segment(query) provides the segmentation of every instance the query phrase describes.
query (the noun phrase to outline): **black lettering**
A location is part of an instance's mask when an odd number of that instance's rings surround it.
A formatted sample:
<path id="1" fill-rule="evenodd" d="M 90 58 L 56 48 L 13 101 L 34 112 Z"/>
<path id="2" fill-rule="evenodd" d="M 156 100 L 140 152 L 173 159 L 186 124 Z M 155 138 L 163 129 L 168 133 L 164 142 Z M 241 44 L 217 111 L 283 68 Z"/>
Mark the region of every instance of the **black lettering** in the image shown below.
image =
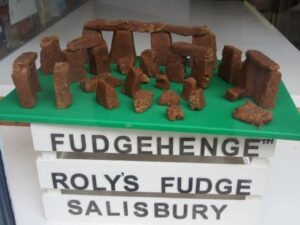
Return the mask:
<path id="1" fill-rule="evenodd" d="M 69 135 L 70 143 L 70 144 L 72 151 L 77 152 L 82 152 L 86 150 L 86 144 L 85 135 L 81 134 L 83 135 L 80 135 L 81 139 L 81 147 L 77 147 L 75 146 L 74 135 L 72 134 Z"/>
<path id="2" fill-rule="evenodd" d="M 178 208 L 177 204 L 174 204 L 173 207 L 173 217 L 176 219 L 185 219 L 187 216 L 187 205 L 185 204 L 183 204 L 183 211 L 182 215 L 177 215 L 179 214 L 177 208 Z"/>
<path id="3" fill-rule="evenodd" d="M 148 215 L 147 204 L 144 202 L 136 202 L 134 205 L 135 210 L 134 212 L 135 216 L 140 217 L 146 217 Z"/>
<path id="4" fill-rule="evenodd" d="M 165 203 L 154 203 L 154 216 L 157 218 L 161 218 L 168 217 L 170 213 L 169 212 L 168 207 L 169 209 L 169 205 Z"/>
<path id="5" fill-rule="evenodd" d="M 116 175 L 114 179 L 111 179 L 109 175 L 104 175 L 104 176 L 109 182 L 111 186 L 111 191 L 115 191 L 116 189 L 116 184 L 117 182 L 121 176 L 122 175 Z"/>
<path id="6" fill-rule="evenodd" d="M 230 151 L 231 149 L 231 153 L 229 150 L 228 152 L 227 145 L 230 143 L 235 143 L 233 144 L 237 145 L 239 144 L 239 140 L 235 138 L 229 138 L 224 140 L 221 146 L 222 151 L 225 156 L 235 156 L 237 155 L 239 151 L 239 147 L 237 146 L 231 146 Z"/>
<path id="7" fill-rule="evenodd" d="M 238 180 L 237 183 L 237 189 L 236 194 L 239 195 L 250 195 L 250 190 L 251 186 L 249 185 L 244 185 L 247 184 L 251 184 L 252 182 L 252 180 L 247 179 L 249 180 L 240 179 L 242 180 Z M 248 192 L 244 190 L 249 190 Z"/>
<path id="8" fill-rule="evenodd" d="M 96 213 L 101 216 L 102 214 L 102 213 L 98 206 L 94 200 L 91 200 L 88 205 L 85 215 L 87 215 L 87 216 L 91 214 L 92 213 Z"/>
<path id="9" fill-rule="evenodd" d="M 194 147 L 195 146 L 191 145 L 186 144 L 186 142 L 190 142 L 193 141 L 194 143 L 195 139 L 196 138 L 190 137 L 183 137 L 179 139 L 179 149 L 180 155 L 194 155 L 194 152 L 185 152 L 187 151 L 185 150 L 194 149 Z"/>
<path id="10" fill-rule="evenodd" d="M 67 211 L 71 214 L 74 215 L 78 215 L 82 214 L 82 209 L 80 205 L 81 205 L 80 201 L 76 200 L 69 200 L 68 203 L 68 207 L 71 208 Z"/>
<path id="11" fill-rule="evenodd" d="M 96 175 L 92 175 L 92 178 L 93 190 L 98 191 L 106 191 L 106 188 L 105 187 L 101 187 L 99 186 L 98 188 L 97 181 L 97 176 Z"/>
<path id="12" fill-rule="evenodd" d="M 193 185 L 193 178 L 189 177 L 188 182 L 188 187 L 184 190 L 182 186 L 183 186 L 182 183 L 182 179 L 180 176 L 178 179 L 177 177 L 178 192 L 181 193 L 190 193 L 192 191 Z"/>
<path id="13" fill-rule="evenodd" d="M 162 189 L 161 191 L 162 193 L 166 193 L 166 187 L 173 187 L 174 184 L 172 183 L 174 182 L 170 183 L 166 183 L 169 181 L 173 181 L 176 179 L 173 177 L 162 177 L 161 180 Z"/>
<path id="14" fill-rule="evenodd" d="M 174 143 L 173 137 L 169 137 L 169 141 L 168 144 L 162 144 L 162 139 L 163 138 L 159 137 L 157 139 L 157 153 L 158 155 L 162 155 L 162 149 L 167 149 L 168 151 L 168 155 L 173 155 L 173 141 Z"/>
<path id="15" fill-rule="evenodd" d="M 114 142 L 114 146 L 117 152 L 120 153 L 130 153 L 132 151 L 132 147 L 131 144 L 129 144 L 131 140 L 130 139 L 128 136 L 120 136 L 116 138 Z M 123 147 L 121 150 L 119 142 L 123 140 L 127 142 L 127 144 L 123 144 L 122 147 Z"/>
<path id="16" fill-rule="evenodd" d="M 213 138 L 213 142 L 211 146 L 207 139 L 208 138 L 201 138 L 201 145 L 200 149 L 201 151 L 201 156 L 205 156 L 206 149 L 208 150 L 211 156 L 216 156 L 217 154 L 217 144 L 218 140 L 217 138 Z"/>
<path id="17" fill-rule="evenodd" d="M 259 149 L 258 145 L 260 142 L 260 140 L 258 139 L 247 139 L 245 140 L 244 151 L 244 156 L 247 157 L 257 157 L 259 156 L 258 152 L 254 153 L 253 152 L 251 153 L 248 151 L 253 150 L 257 150 Z"/>
<path id="18" fill-rule="evenodd" d="M 52 180 L 54 189 L 57 189 L 58 188 L 58 184 L 62 185 L 64 189 L 69 189 L 69 187 L 66 183 L 67 177 L 67 175 L 63 173 L 51 173 Z"/>
<path id="19" fill-rule="evenodd" d="M 212 188 L 212 183 L 210 179 L 206 178 L 197 178 L 196 181 L 196 188 L 195 192 L 198 194 L 206 194 L 210 192 Z M 203 183 L 206 183 L 206 189 L 203 189 Z M 201 188 L 202 186 L 202 190 Z"/>
<path id="20" fill-rule="evenodd" d="M 138 154 L 152 154 L 151 150 L 149 151 L 147 151 L 143 148 L 151 147 L 151 143 L 147 143 L 144 141 L 151 141 L 152 139 L 152 137 L 150 136 L 138 136 L 137 139 L 137 148 Z"/>
<path id="21" fill-rule="evenodd" d="M 216 192 L 219 194 L 230 194 L 232 192 L 232 188 L 231 183 L 232 184 L 231 180 L 227 179 L 223 178 L 225 179 L 221 179 L 216 182 Z M 223 186 L 223 189 L 221 189 L 221 185 L 224 183 L 231 184 L 229 185 L 227 186 Z"/>
<path id="22" fill-rule="evenodd" d="M 57 138 L 63 138 L 64 136 L 64 134 L 55 133 L 51 133 L 50 136 L 51 140 L 52 148 L 53 151 L 57 151 L 57 146 L 58 144 L 62 144 L 65 143 L 61 140 L 57 140 Z"/>
<path id="23" fill-rule="evenodd" d="M 128 216 L 128 204 L 125 200 L 125 202 L 123 202 L 124 216 Z"/>
<path id="24" fill-rule="evenodd" d="M 219 220 L 221 219 L 221 214 L 225 209 L 227 206 L 228 205 L 222 205 L 222 206 L 219 210 L 215 205 L 211 205 L 211 206 L 216 213 L 216 219 Z"/>
<path id="25" fill-rule="evenodd" d="M 92 135 L 92 142 L 93 152 L 99 152 L 103 153 L 107 151 L 109 148 L 109 142 L 106 136 L 102 135 Z M 98 140 L 102 140 L 104 145 L 104 147 L 102 148 L 98 148 L 98 143 L 97 145 L 98 141 L 97 143 Z"/>
<path id="26" fill-rule="evenodd" d="M 111 206 L 109 201 L 106 201 L 107 215 L 110 216 L 120 216 L 120 213 L 116 212 L 112 212 L 111 210 Z"/>
<path id="27" fill-rule="evenodd" d="M 125 190 L 129 192 L 134 192 L 138 190 L 139 188 L 138 182 L 137 184 L 138 179 L 137 177 L 132 175 L 129 175 L 124 177 L 124 181 L 126 185 L 124 187 Z"/>
<path id="28" fill-rule="evenodd" d="M 73 175 L 72 174 L 70 181 L 71 184 L 74 189 L 79 190 L 85 190 L 88 186 L 89 184 L 88 179 L 84 174 L 78 173 Z M 82 185 L 78 185 L 76 182 L 76 180 L 80 180 L 81 178 L 82 182 L 83 180 Z"/>
<path id="29" fill-rule="evenodd" d="M 207 206 L 202 204 L 196 205 L 198 204 L 194 205 L 193 204 L 192 213 L 192 217 L 193 219 L 197 219 L 197 215 L 199 215 L 204 219 L 208 219 L 207 215 L 206 214 L 207 210 Z"/>

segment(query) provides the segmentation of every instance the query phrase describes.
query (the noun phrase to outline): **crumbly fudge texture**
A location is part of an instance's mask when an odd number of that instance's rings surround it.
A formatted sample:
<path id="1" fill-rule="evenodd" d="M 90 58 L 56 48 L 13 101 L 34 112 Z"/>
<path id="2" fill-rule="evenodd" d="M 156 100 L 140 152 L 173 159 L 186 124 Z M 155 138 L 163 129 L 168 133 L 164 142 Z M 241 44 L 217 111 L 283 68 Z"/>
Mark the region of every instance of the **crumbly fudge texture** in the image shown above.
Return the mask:
<path id="1" fill-rule="evenodd" d="M 166 90 L 164 91 L 163 91 L 159 99 L 158 100 L 158 104 L 163 105 L 168 105 L 166 106 L 174 105 L 178 105 L 180 101 L 180 97 L 176 94 L 177 93 L 171 90 Z"/>
<path id="2" fill-rule="evenodd" d="M 131 67 L 134 66 L 135 62 L 135 58 L 134 58 L 131 56 L 126 56 L 119 58 L 117 61 L 117 67 L 120 73 L 121 73 L 125 75 L 127 75 L 129 72 Z"/>
<path id="3" fill-rule="evenodd" d="M 160 89 L 165 90 L 169 89 L 170 85 L 170 83 L 166 75 L 164 74 L 160 74 L 156 76 L 156 81 L 155 86 Z"/>
<path id="4" fill-rule="evenodd" d="M 137 113 L 142 113 L 144 112 L 151 107 L 153 99 L 153 93 L 152 91 L 144 90 L 138 90 L 135 95 L 134 100 L 134 108 Z"/>
<path id="5" fill-rule="evenodd" d="M 188 100 L 189 100 L 189 97 L 194 90 L 197 89 L 197 84 L 196 80 L 192 77 L 188 77 L 190 78 L 185 79 L 183 83 L 182 95 L 183 99 Z"/>
<path id="6" fill-rule="evenodd" d="M 189 97 L 189 106 L 191 110 L 199 110 L 203 108 L 204 108 L 205 104 L 204 92 L 203 89 L 199 89 L 201 88 L 193 90 L 190 96 Z"/>
<path id="7" fill-rule="evenodd" d="M 167 117 L 170 121 L 181 120 L 184 118 L 184 113 L 181 107 L 177 105 L 172 105 L 168 107 L 166 111 L 167 111 Z"/>
<path id="8" fill-rule="evenodd" d="M 156 53 L 155 51 L 150 49 L 146 49 L 141 53 L 140 60 L 140 67 L 142 71 L 150 77 L 154 75 L 155 77 L 158 73 L 159 75 L 159 67 Z"/>

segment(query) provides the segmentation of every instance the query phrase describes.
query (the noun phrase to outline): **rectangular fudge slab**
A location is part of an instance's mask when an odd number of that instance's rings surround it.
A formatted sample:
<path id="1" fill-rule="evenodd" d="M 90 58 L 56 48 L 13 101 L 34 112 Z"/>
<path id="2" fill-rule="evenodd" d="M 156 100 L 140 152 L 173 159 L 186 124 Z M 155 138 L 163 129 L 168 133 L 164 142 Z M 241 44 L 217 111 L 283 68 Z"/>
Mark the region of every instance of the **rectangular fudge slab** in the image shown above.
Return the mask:
<path id="1" fill-rule="evenodd" d="M 74 39 L 71 41 L 67 43 L 67 48 L 72 51 L 75 51 L 79 49 L 85 49 L 94 47 L 100 45 L 103 41 L 103 40 L 100 34 L 90 33 Z"/>
<path id="2" fill-rule="evenodd" d="M 246 96 L 246 93 L 245 89 L 244 89 L 240 87 L 235 87 L 231 88 L 227 89 L 227 90 L 225 94 L 225 98 L 230 101 L 235 101 Z"/>
<path id="3" fill-rule="evenodd" d="M 91 53 L 93 56 L 92 58 L 93 62 L 90 62 L 90 68 L 91 72 L 96 74 L 107 73 L 110 71 L 110 58 L 108 53 L 108 49 L 105 41 L 103 41 L 102 44 L 95 47 L 91 49 Z"/>
<path id="4" fill-rule="evenodd" d="M 212 53 L 212 49 L 208 47 L 202 46 L 197 45 L 185 42 L 176 42 L 170 45 L 170 51 L 175 54 L 177 54 L 182 56 L 186 56 L 204 58 L 210 58 Z"/>
<path id="5" fill-rule="evenodd" d="M 125 20 L 118 20 L 110 21 L 103 19 L 97 19 L 89 21 L 84 24 L 84 28 L 88 29 L 97 30 L 111 31 L 120 30 L 125 30 L 127 27 L 127 21 Z"/>
<path id="6" fill-rule="evenodd" d="M 146 74 L 150 77 L 154 75 L 155 76 L 159 74 L 160 73 L 159 68 L 157 56 L 156 52 L 150 49 L 147 49 L 143 51 L 140 56 L 140 67 L 144 74 Z"/>
<path id="7" fill-rule="evenodd" d="M 127 29 L 134 32 L 146 32 L 150 33 L 153 32 L 157 32 L 162 31 L 164 27 L 164 23 L 160 22 L 152 22 L 146 23 L 148 22 L 143 22 L 131 20 L 130 20 L 128 21 L 127 22 Z"/>
<path id="8" fill-rule="evenodd" d="M 117 93 L 116 90 L 102 79 L 100 78 L 98 81 L 97 85 L 96 98 L 96 102 L 104 107 L 108 109 L 113 109 L 118 107 L 119 106 L 119 102 L 117 97 Z"/>
<path id="9" fill-rule="evenodd" d="M 193 57 L 195 58 L 191 58 L 191 77 L 193 77 L 197 82 L 197 86 L 201 88 L 206 88 L 208 85 L 210 80 L 213 75 L 214 67 L 213 69 L 213 64 L 211 60 L 212 59 L 205 59 L 199 58 Z"/>
<path id="10" fill-rule="evenodd" d="M 143 73 L 140 68 L 135 67 L 131 67 L 127 76 L 125 80 L 123 89 L 123 93 L 129 96 L 130 97 L 134 98 L 135 94 L 140 88 L 142 81 L 143 76 L 142 78 Z"/>
<path id="11" fill-rule="evenodd" d="M 85 59 L 85 54 L 84 49 L 80 49 L 75 51 L 71 51 L 67 49 L 63 51 L 64 52 L 66 56 L 68 64 L 69 64 L 69 72 L 68 81 L 69 83 L 81 81 L 81 80 L 85 79 L 86 75 L 85 68 L 84 69 Z"/>
<path id="12" fill-rule="evenodd" d="M 181 83 L 184 80 L 185 76 L 185 68 L 186 70 L 185 61 L 185 57 L 169 52 L 166 65 L 166 76 L 167 76 L 169 81 Z"/>
<path id="13" fill-rule="evenodd" d="M 155 32 L 151 33 L 151 49 L 155 51 L 157 55 L 158 64 L 161 65 L 166 65 L 168 55 L 169 51 L 169 48 L 172 42 L 172 38 L 170 33 L 168 32 L 163 31 L 159 32 Z"/>
<path id="14" fill-rule="evenodd" d="M 201 35 L 209 33 L 209 30 L 207 26 L 190 26 L 176 25 L 166 24 L 163 29 L 168 32 L 173 33 L 184 36 L 188 36 Z"/>

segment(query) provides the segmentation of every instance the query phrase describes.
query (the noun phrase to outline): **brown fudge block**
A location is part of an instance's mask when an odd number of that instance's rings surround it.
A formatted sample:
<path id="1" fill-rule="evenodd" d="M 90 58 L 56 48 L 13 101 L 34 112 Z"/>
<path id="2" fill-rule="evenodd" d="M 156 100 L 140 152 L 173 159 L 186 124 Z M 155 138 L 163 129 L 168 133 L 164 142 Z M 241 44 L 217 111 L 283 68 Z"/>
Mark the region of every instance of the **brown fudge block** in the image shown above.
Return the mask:
<path id="1" fill-rule="evenodd" d="M 197 86 L 201 88 L 206 88 L 209 84 L 210 80 L 213 75 L 213 65 L 210 60 L 210 59 L 195 58 L 191 58 L 191 62 L 192 67 L 191 72 L 191 77 L 193 77 L 197 82 Z"/>
<path id="2" fill-rule="evenodd" d="M 246 102 L 245 104 L 237 108 L 233 111 L 233 116 L 234 118 L 253 125 L 260 127 L 264 125 L 272 120 L 272 116 L 271 112 L 269 112 L 256 105 L 251 102 Z"/>
<path id="3" fill-rule="evenodd" d="M 64 52 L 66 56 L 68 64 L 69 64 L 69 74 L 68 81 L 69 83 L 81 81 L 81 80 L 85 79 L 86 75 L 86 74 L 84 66 L 85 61 L 85 57 L 84 53 L 85 53 L 83 49 L 80 49 L 75 51 L 71 51 L 67 49 L 65 49 Z"/>
<path id="4" fill-rule="evenodd" d="M 58 62 L 66 62 L 66 57 L 63 51 L 61 50 L 59 42 L 58 36 L 46 36 L 48 37 L 43 37 L 40 42 L 41 51 L 40 54 L 40 59 L 41 69 L 44 74 L 48 74 L 53 73 L 54 67 L 54 65 Z"/>
<path id="5" fill-rule="evenodd" d="M 33 89 L 33 91 L 38 92 L 42 89 L 41 88 L 39 80 L 35 62 L 37 58 L 37 53 L 35 52 L 25 52 L 15 59 L 14 63 L 14 67 L 25 67 L 29 69 L 30 73 L 31 81 L 31 85 Z"/>
<path id="6" fill-rule="evenodd" d="M 160 74 L 156 76 L 156 81 L 155 86 L 160 89 L 166 90 L 169 89 L 170 85 L 170 83 L 166 75 L 164 74 Z"/>
<path id="7" fill-rule="evenodd" d="M 217 53 L 216 38 L 214 33 L 210 32 L 204 35 L 194 35 L 192 38 L 192 43 L 198 45 L 207 47 L 212 48 L 213 55 L 212 53 L 211 57 L 211 60 L 215 69 L 217 66 Z"/>
<path id="8" fill-rule="evenodd" d="M 64 109 L 70 106 L 72 102 L 72 96 L 69 89 L 69 81 L 68 83 L 69 75 L 69 64 L 64 62 L 60 62 L 55 64 L 54 71 L 53 75 L 55 92 L 56 102 L 56 107 L 59 109 Z"/>
<path id="9" fill-rule="evenodd" d="M 160 22 L 154 22 L 150 23 L 137 21 L 132 20 L 128 20 L 130 21 L 127 21 L 127 29 L 134 32 L 147 32 L 149 33 L 154 32 L 158 32 L 163 30 L 164 26 L 164 24 Z"/>
<path id="10" fill-rule="evenodd" d="M 89 21 L 84 24 L 84 28 L 88 29 L 97 30 L 111 31 L 120 30 L 125 30 L 127 27 L 127 21 L 125 20 L 119 20 L 109 21 L 105 19 L 97 19 Z"/>
<path id="11" fill-rule="evenodd" d="M 167 111 L 167 117 L 170 121 L 181 120 L 184 118 L 184 113 L 181 107 L 177 105 L 172 105 L 168 107 L 166 111 Z"/>
<path id="12" fill-rule="evenodd" d="M 102 79 L 101 78 L 99 79 L 98 80 L 96 94 L 96 102 L 104 107 L 108 109 L 113 109 L 118 107 L 119 106 L 119 102 L 117 97 L 117 93 L 116 90 Z"/>
<path id="13" fill-rule="evenodd" d="M 219 66 L 219 76 L 225 80 L 226 81 L 230 83 L 236 84 L 236 81 L 239 74 L 240 73 L 241 65 L 242 51 L 239 49 L 233 46 L 225 45 L 222 52 L 222 60 L 220 65 Z"/>
<path id="14" fill-rule="evenodd" d="M 108 73 L 110 70 L 110 58 L 108 53 L 108 49 L 105 40 L 102 44 L 95 47 L 91 49 L 91 53 L 92 57 L 90 59 L 90 72 L 95 74 Z"/>
<path id="15" fill-rule="evenodd" d="M 190 26 L 176 25 L 166 24 L 163 29 L 168 32 L 173 33 L 180 35 L 186 36 L 201 35 L 209 33 L 209 30 L 207 26 Z"/>
<path id="16" fill-rule="evenodd" d="M 120 73 L 121 73 L 125 75 L 127 75 L 129 72 L 131 67 L 134 66 L 135 62 L 135 58 L 132 56 L 124 56 L 126 57 L 122 57 L 117 60 L 117 67 Z"/>
<path id="17" fill-rule="evenodd" d="M 142 77 L 142 83 L 149 83 L 150 82 L 150 78 L 145 74 L 143 72 Z"/>
<path id="18" fill-rule="evenodd" d="M 103 41 L 101 36 L 100 34 L 90 33 L 85 35 L 84 35 L 80 37 L 76 38 L 71 41 L 67 43 L 67 48 L 72 51 L 75 51 L 79 49 L 85 49 L 94 47 L 99 45 L 102 44 Z"/>
<path id="19" fill-rule="evenodd" d="M 190 77 L 188 78 L 183 81 L 183 85 L 182 94 L 183 99 L 188 100 L 189 100 L 189 97 L 196 88 L 197 90 L 197 84 L 196 80 L 192 77 Z"/>
<path id="20" fill-rule="evenodd" d="M 142 77 L 143 73 L 140 68 L 135 67 L 131 67 L 131 68 L 129 71 L 128 75 L 127 75 L 124 83 L 123 92 L 124 93 L 130 97 L 134 97 L 136 92 L 140 89 L 140 86 L 142 81 Z"/>
<path id="21" fill-rule="evenodd" d="M 197 57 L 206 58 L 210 58 L 212 53 L 212 49 L 208 47 L 198 45 L 185 42 L 176 42 L 170 45 L 170 51 L 175 54 L 183 56 Z"/>
<path id="22" fill-rule="evenodd" d="M 169 81 L 178 82 L 180 83 L 183 82 L 185 75 L 185 57 L 180 56 L 172 53 L 169 53 L 168 55 L 166 67 L 166 76 L 167 76 Z"/>
<path id="23" fill-rule="evenodd" d="M 235 87 L 227 89 L 226 93 L 225 94 L 225 98 L 229 100 L 230 101 L 235 101 L 242 98 L 246 96 L 246 92 L 245 89 L 238 87 Z"/>
<path id="24" fill-rule="evenodd" d="M 174 105 L 178 105 L 180 100 L 180 98 L 174 91 L 170 90 L 167 90 L 163 91 L 159 99 L 158 100 L 158 104 L 161 105 L 169 105 L 167 106 Z"/>
<path id="25" fill-rule="evenodd" d="M 161 65 L 166 65 L 167 61 L 168 54 L 169 52 L 169 48 L 172 42 L 171 34 L 168 32 L 163 31 L 159 32 L 155 32 L 151 33 L 151 49 L 155 51 L 157 55 L 158 64 Z"/>
<path id="26" fill-rule="evenodd" d="M 154 75 L 160 74 L 159 73 L 159 66 L 158 64 L 156 52 L 150 49 L 149 49 L 142 51 L 140 58 L 140 67 L 142 71 L 150 77 Z"/>
<path id="27" fill-rule="evenodd" d="M 255 102 L 260 106 L 264 108 L 271 109 L 275 106 L 275 102 L 281 79 L 281 73 L 277 70 L 279 69 L 279 65 L 262 53 L 258 51 L 254 50 L 248 50 L 246 54 L 246 60 L 243 65 L 241 72 L 240 80 L 239 78 L 238 86 L 246 89 L 247 96 L 252 97 Z"/>
<path id="28" fill-rule="evenodd" d="M 102 79 L 108 84 L 113 87 L 117 87 L 122 85 L 123 83 L 123 81 L 119 79 L 108 74 L 104 75 L 99 75 L 88 79 L 88 78 L 85 79 L 80 82 L 80 86 L 83 91 L 86 92 L 96 92 L 97 87 L 97 83 L 100 78 Z"/>
<path id="29" fill-rule="evenodd" d="M 137 113 L 142 113 L 146 111 L 147 109 L 151 107 L 153 98 L 153 92 L 151 91 L 143 90 L 139 90 L 135 93 L 134 102 L 134 108 Z"/>
<path id="30" fill-rule="evenodd" d="M 204 93 L 203 89 L 199 89 L 201 88 L 193 90 L 190 96 L 189 97 L 189 106 L 191 110 L 197 110 L 201 109 L 205 106 L 205 102 Z"/>
<path id="31" fill-rule="evenodd" d="M 91 34 L 100 35 L 101 40 L 103 40 L 104 42 L 103 36 L 101 31 L 88 29 L 87 28 L 83 28 L 82 35 L 82 36 Z M 89 63 L 89 58 L 88 53 L 89 55 L 89 49 L 85 49 L 83 50 L 85 53 L 85 63 Z"/>
<path id="32" fill-rule="evenodd" d="M 135 58 L 136 56 L 136 52 L 134 43 L 134 39 L 133 34 L 131 31 L 123 30 L 115 30 L 113 36 L 112 43 L 111 47 L 110 56 L 112 62 L 116 63 L 118 59 L 119 59 L 126 56 L 131 56 Z"/>
<path id="33" fill-rule="evenodd" d="M 114 87 L 118 87 L 123 85 L 123 81 L 121 79 L 114 77 L 109 74 L 105 74 L 107 75 L 102 76 L 104 75 L 100 76 L 102 75 L 99 76 L 102 77 L 103 80 L 111 86 Z"/>

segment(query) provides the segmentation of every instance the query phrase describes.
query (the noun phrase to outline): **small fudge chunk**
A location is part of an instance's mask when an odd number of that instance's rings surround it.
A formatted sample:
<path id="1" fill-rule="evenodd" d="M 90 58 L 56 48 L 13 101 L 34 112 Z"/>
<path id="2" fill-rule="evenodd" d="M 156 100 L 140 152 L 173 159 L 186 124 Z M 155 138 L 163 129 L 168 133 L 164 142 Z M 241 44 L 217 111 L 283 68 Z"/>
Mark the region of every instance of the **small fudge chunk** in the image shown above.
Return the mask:
<path id="1" fill-rule="evenodd" d="M 198 57 L 203 58 L 207 58 L 211 57 L 212 53 L 212 48 L 207 47 L 189 43 L 185 42 L 176 42 L 170 45 L 170 51 L 175 54 L 183 56 Z"/>
<path id="2" fill-rule="evenodd" d="M 70 83 L 75 82 L 81 81 L 81 80 L 85 79 L 86 72 L 84 67 L 85 61 L 85 53 L 83 49 L 80 49 L 75 51 L 71 51 L 68 49 L 67 48 L 64 52 L 66 56 L 70 71 L 69 70 L 69 75 L 68 80 Z"/>
<path id="3" fill-rule="evenodd" d="M 102 79 L 101 78 L 99 79 L 98 80 L 96 94 L 96 102 L 104 107 L 108 109 L 113 109 L 118 107 L 119 106 L 119 102 L 117 97 L 117 93 L 115 89 Z"/>
<path id="4" fill-rule="evenodd" d="M 205 105 L 205 100 L 204 96 L 203 89 L 196 89 L 195 91 L 194 89 L 189 97 L 189 106 L 191 110 L 197 110 L 202 109 Z"/>
<path id="5" fill-rule="evenodd" d="M 137 113 L 142 113 L 146 111 L 147 109 L 151 107 L 153 98 L 153 92 L 151 91 L 143 90 L 139 90 L 135 93 L 134 102 L 134 108 Z"/>
<path id="6" fill-rule="evenodd" d="M 109 21 L 105 19 L 97 19 L 89 21 L 84 24 L 84 28 L 88 29 L 97 30 L 111 31 L 120 30 L 125 30 L 127 26 L 127 21 L 125 20 L 117 20 Z"/>
<path id="7" fill-rule="evenodd" d="M 40 42 L 41 51 L 40 54 L 40 59 L 41 69 L 44 74 L 48 74 L 53 73 L 54 67 L 57 62 L 65 62 L 67 61 L 66 56 L 60 47 L 59 40 L 58 36 L 46 36 L 48 37 L 43 37 Z"/>
<path id="8" fill-rule="evenodd" d="M 106 75 L 101 75 L 101 74 L 98 76 L 102 77 L 103 80 L 111 86 L 113 87 L 117 87 L 122 86 L 123 82 L 121 79 L 111 76 L 109 73 L 104 74 Z"/>
<path id="9" fill-rule="evenodd" d="M 181 120 L 184 118 L 184 114 L 182 108 L 180 106 L 176 105 L 172 105 L 168 107 L 166 111 L 167 111 L 167 117 L 170 121 Z"/>
<path id="10" fill-rule="evenodd" d="M 164 26 L 164 30 L 168 32 L 173 33 L 184 36 L 202 35 L 209 33 L 209 30 L 207 26 L 189 26 L 175 25 L 167 24 Z"/>
<path id="11" fill-rule="evenodd" d="M 225 98 L 230 101 L 235 101 L 242 98 L 246 96 L 246 92 L 244 88 L 238 87 L 235 87 L 227 89 L 226 93 L 225 94 Z"/>
<path id="12" fill-rule="evenodd" d="M 85 49 L 94 47 L 98 45 L 102 44 L 103 41 L 100 34 L 93 33 L 89 33 L 89 34 L 84 35 L 80 37 L 76 38 L 71 41 L 67 43 L 67 48 L 72 51 L 75 51 L 81 49 Z"/>
<path id="13" fill-rule="evenodd" d="M 119 59 L 126 56 L 130 56 L 134 58 L 136 57 L 136 52 L 134 42 L 133 32 L 126 30 L 117 30 L 115 31 L 114 31 L 111 48 L 110 54 L 110 58 L 112 62 L 116 63 L 118 60 Z"/>
<path id="14" fill-rule="evenodd" d="M 155 51 L 157 55 L 158 64 L 161 65 L 166 65 L 170 44 L 171 46 L 172 40 L 171 33 L 163 31 L 159 32 L 155 32 L 151 33 L 151 49 Z"/>
<path id="15" fill-rule="evenodd" d="M 145 74 L 143 72 L 142 77 L 142 83 L 149 83 L 150 82 L 150 78 Z"/>
<path id="16" fill-rule="evenodd" d="M 221 63 L 219 67 L 219 76 L 225 80 L 226 81 L 230 83 L 236 84 L 236 82 L 239 72 L 241 68 L 241 64 L 242 52 L 241 50 L 233 46 L 226 45 L 223 49 L 222 55 L 222 59 Z"/>
<path id="17" fill-rule="evenodd" d="M 183 57 L 179 55 L 173 53 L 169 53 L 168 55 L 166 67 L 166 76 L 167 76 L 169 81 L 181 83 L 183 82 L 185 75 L 185 57 Z"/>
<path id="18" fill-rule="evenodd" d="M 155 86 L 160 89 L 165 90 L 169 89 L 170 85 L 170 83 L 166 75 L 164 74 L 160 74 L 156 76 L 156 81 Z"/>
<path id="19" fill-rule="evenodd" d="M 157 59 L 157 55 L 156 55 L 155 51 L 151 50 L 152 49 L 147 49 L 142 52 L 140 57 L 141 63 L 140 67 L 142 71 L 150 77 L 154 75 L 160 74 L 159 73 L 159 67 Z"/>
<path id="20" fill-rule="evenodd" d="M 158 100 L 158 104 L 161 105 L 168 105 L 166 106 L 174 105 L 178 105 L 180 100 L 180 98 L 174 91 L 170 90 L 167 90 L 163 91 L 159 99 Z"/>
<path id="21" fill-rule="evenodd" d="M 197 84 L 196 80 L 192 77 L 188 77 L 190 78 L 184 80 L 183 84 L 182 95 L 183 99 L 188 100 L 189 100 L 189 97 L 193 91 L 197 88 Z"/>
<path id="22" fill-rule="evenodd" d="M 124 56 L 126 57 L 122 57 L 117 60 L 117 67 L 120 73 L 125 74 L 123 75 L 127 75 L 128 74 L 131 67 L 134 66 L 135 62 L 135 58 L 131 56 Z"/>
<path id="23" fill-rule="evenodd" d="M 70 106 L 72 102 L 72 94 L 70 93 L 69 86 L 69 80 L 68 82 L 69 76 L 69 64 L 64 62 L 60 63 L 55 64 L 53 76 L 54 76 L 55 95 L 56 99 L 56 107 L 59 109 L 64 109 Z"/>
<path id="24" fill-rule="evenodd" d="M 245 104 L 237 108 L 233 111 L 233 116 L 234 118 L 253 125 L 260 127 L 264 125 L 272 120 L 272 116 L 271 112 L 269 112 L 256 105 L 251 102 L 246 102 Z"/>
<path id="25" fill-rule="evenodd" d="M 155 32 L 162 31 L 164 27 L 164 23 L 160 22 L 150 23 L 143 22 L 131 20 L 127 21 L 127 29 L 134 32 L 145 32 L 150 33 Z"/>
<path id="26" fill-rule="evenodd" d="M 135 67 L 131 67 L 131 68 L 125 80 L 123 89 L 123 93 L 124 93 L 130 97 L 134 98 L 135 94 L 140 88 L 143 76 L 143 73 L 140 68 Z"/>

